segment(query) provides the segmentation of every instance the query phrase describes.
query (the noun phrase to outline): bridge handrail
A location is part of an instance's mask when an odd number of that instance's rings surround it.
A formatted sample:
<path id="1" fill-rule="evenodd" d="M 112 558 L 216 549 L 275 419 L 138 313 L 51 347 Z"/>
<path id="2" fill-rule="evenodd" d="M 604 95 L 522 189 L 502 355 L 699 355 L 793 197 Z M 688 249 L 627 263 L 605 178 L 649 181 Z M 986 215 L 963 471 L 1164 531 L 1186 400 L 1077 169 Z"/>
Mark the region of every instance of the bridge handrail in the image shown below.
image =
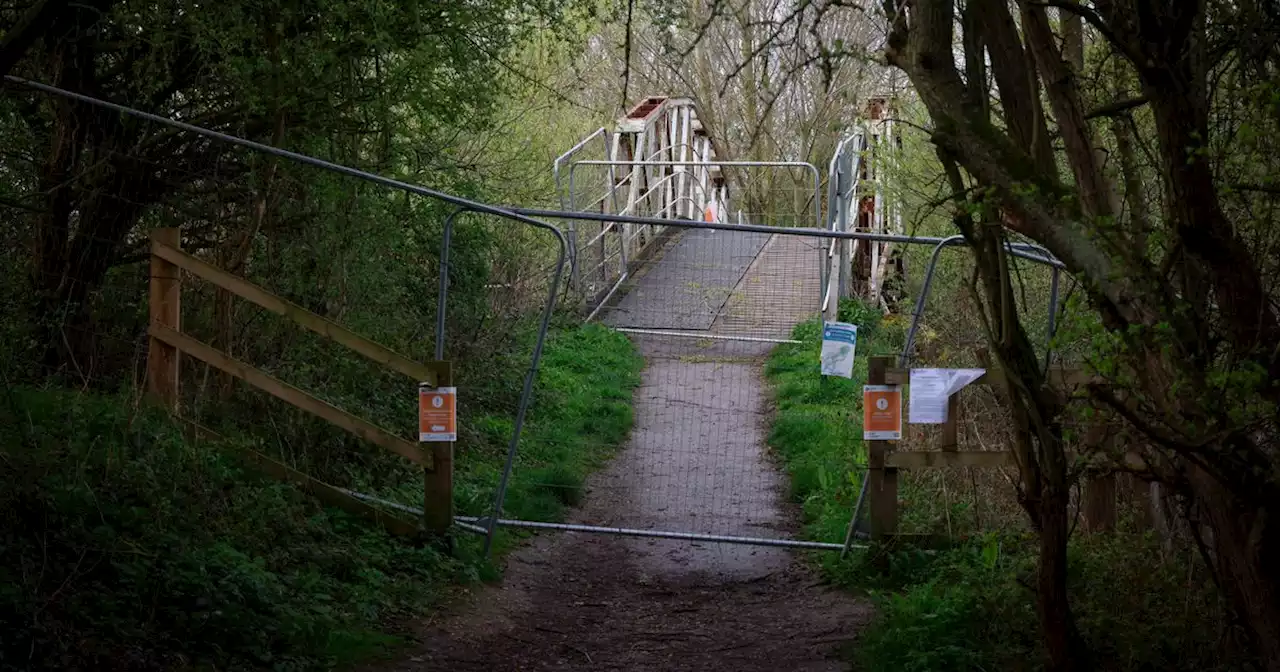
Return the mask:
<path id="1" fill-rule="evenodd" d="M 606 128 L 600 127 L 580 141 L 553 161 L 553 177 L 558 199 L 562 210 L 566 207 L 563 190 L 561 186 L 560 173 L 561 165 L 568 157 L 582 149 L 597 136 L 602 136 L 605 144 L 605 156 L 611 155 L 608 138 L 609 133 Z"/>
<path id="2" fill-rule="evenodd" d="M 584 165 L 631 167 L 638 165 L 681 166 L 710 168 L 717 167 L 779 167 L 806 168 L 812 177 L 813 191 L 812 202 L 815 213 L 815 224 L 820 229 L 822 225 L 821 190 L 821 177 L 818 168 L 811 163 L 802 161 L 654 161 L 645 162 L 614 160 L 578 160 L 570 163 L 569 176 L 570 191 L 574 182 L 574 175 L 577 168 Z"/>

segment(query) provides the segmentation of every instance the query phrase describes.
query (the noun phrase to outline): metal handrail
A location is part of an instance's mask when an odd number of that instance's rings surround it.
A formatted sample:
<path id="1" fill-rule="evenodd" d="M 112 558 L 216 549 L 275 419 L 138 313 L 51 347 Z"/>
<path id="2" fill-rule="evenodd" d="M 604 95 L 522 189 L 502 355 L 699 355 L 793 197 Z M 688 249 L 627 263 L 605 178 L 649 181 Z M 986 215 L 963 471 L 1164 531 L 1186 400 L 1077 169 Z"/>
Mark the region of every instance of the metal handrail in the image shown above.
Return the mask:
<path id="1" fill-rule="evenodd" d="M 654 191 L 660 187 L 666 182 L 677 176 L 675 173 L 664 177 L 652 184 L 647 191 L 637 197 L 636 201 L 622 210 L 617 214 L 626 215 L 628 211 L 642 199 L 649 197 Z M 701 184 L 690 185 L 695 186 L 702 190 Z M 706 193 L 703 189 L 702 194 L 705 199 Z M 689 198 L 681 196 L 676 198 Z"/>
<path id="2" fill-rule="evenodd" d="M 642 165 L 705 167 L 780 167 L 807 168 L 812 177 L 813 191 L 811 199 L 814 211 L 816 226 L 820 228 L 822 224 L 821 191 L 821 180 L 819 171 L 813 164 L 801 161 L 715 161 L 711 162 L 685 161 L 656 161 L 646 162 L 611 160 L 579 160 L 571 163 L 569 181 L 571 186 L 574 182 L 574 174 L 579 166 L 592 165 L 623 167 L 632 167 Z"/>
<path id="3" fill-rule="evenodd" d="M 603 136 L 605 143 L 605 155 L 609 157 L 608 134 L 608 129 L 601 127 L 588 135 L 567 151 L 556 158 L 553 162 L 553 175 L 554 183 L 561 208 L 564 209 L 566 205 L 564 198 L 564 193 L 561 187 L 560 176 L 560 169 L 563 162 L 570 156 L 583 148 L 592 140 L 598 136 Z"/>
<path id="4" fill-rule="evenodd" d="M 695 228 L 764 233 L 778 233 L 781 227 L 753 224 L 733 224 L 681 219 L 659 218 L 625 215 L 579 212 L 566 212 L 541 209 L 512 207 L 511 211 L 534 217 L 554 218 L 587 221 L 651 224 L 684 228 Z M 823 228 L 789 227 L 785 229 L 786 234 L 804 237 L 934 245 L 946 239 L 942 237 L 874 233 L 854 230 L 845 232 L 829 231 Z M 1066 268 L 1064 264 L 1055 258 L 1042 246 L 1024 243 L 1009 243 L 1011 252 L 1014 256 L 1045 265 L 1062 269 Z"/>

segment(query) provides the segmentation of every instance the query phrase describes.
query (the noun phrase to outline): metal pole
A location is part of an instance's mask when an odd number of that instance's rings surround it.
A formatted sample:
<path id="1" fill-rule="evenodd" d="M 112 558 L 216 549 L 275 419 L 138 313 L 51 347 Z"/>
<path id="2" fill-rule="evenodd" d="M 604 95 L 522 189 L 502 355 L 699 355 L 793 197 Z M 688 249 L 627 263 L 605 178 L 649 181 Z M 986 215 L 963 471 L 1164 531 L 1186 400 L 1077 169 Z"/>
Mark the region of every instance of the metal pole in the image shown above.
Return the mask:
<path id="1" fill-rule="evenodd" d="M 963 236 L 958 234 L 945 238 L 937 243 L 931 255 L 930 261 L 925 274 L 921 290 L 914 308 L 912 318 L 899 362 L 900 366 L 906 366 L 909 360 L 910 354 L 914 344 L 914 340 L 930 289 L 932 280 L 941 251 L 944 247 L 965 242 Z"/>
<path id="2" fill-rule="evenodd" d="M 1051 269 L 1051 282 L 1048 313 L 1046 348 L 1045 363 L 1046 371 L 1052 362 L 1052 344 L 1056 331 L 1056 314 L 1058 309 L 1059 291 L 1059 277 L 1060 271 L 1056 266 Z"/>
<path id="3" fill-rule="evenodd" d="M 641 224 L 653 224 L 678 228 L 722 230 L 778 234 L 778 227 L 765 225 L 712 223 L 679 219 L 669 219 L 623 215 L 604 215 L 596 213 L 572 212 L 526 208 L 509 208 L 510 212 L 528 216 L 597 221 L 608 221 Z M 946 238 L 937 237 L 871 233 L 856 231 L 841 232 L 810 228 L 788 228 L 785 234 L 804 237 L 886 242 L 906 244 L 922 244 L 935 245 Z M 1013 256 L 1049 266 L 1065 268 L 1061 261 L 1054 258 L 1041 246 L 1027 243 L 1007 243 L 1006 247 Z"/>
<path id="4" fill-rule="evenodd" d="M 843 560 L 852 546 L 852 542 L 855 536 L 856 530 L 856 524 L 860 516 L 867 490 L 867 485 L 869 478 L 864 474 L 860 488 L 859 493 L 847 530 L 841 554 L 841 559 Z"/>
<path id="5" fill-rule="evenodd" d="M 846 161 L 842 156 L 838 169 L 839 178 L 837 186 L 838 219 L 837 226 L 839 231 L 848 233 L 851 216 L 856 212 L 857 205 L 852 198 L 856 177 L 853 171 L 852 161 Z M 835 295 L 838 311 L 838 299 L 851 297 L 851 262 L 850 241 L 841 240 L 836 243 L 839 247 L 838 264 L 838 283 Z"/>
<path id="6" fill-rule="evenodd" d="M 608 132 L 606 128 L 600 127 L 595 131 L 588 135 L 567 151 L 556 158 L 553 163 L 553 174 L 558 193 L 561 194 L 560 202 L 563 208 L 564 202 L 560 188 L 560 184 L 559 177 L 561 164 L 571 155 L 575 153 L 584 147 L 594 138 L 598 135 L 604 134 L 606 137 L 606 144 Z"/>
<path id="7" fill-rule="evenodd" d="M 579 280 L 577 224 L 576 220 L 569 220 L 568 231 L 567 230 L 570 265 L 570 286 L 575 290 L 580 287 Z M 570 165 L 568 184 L 569 194 L 568 211 L 576 211 L 576 203 L 574 166 Z"/>
<path id="8" fill-rule="evenodd" d="M 713 340 L 783 344 L 800 344 L 801 341 L 791 339 L 739 336 L 715 334 L 699 331 L 695 332 L 623 327 L 616 327 L 615 331 L 626 333 L 630 333 L 676 337 Z"/>
<path id="9" fill-rule="evenodd" d="M 811 163 L 805 162 L 800 162 L 805 164 L 812 174 L 813 182 L 813 189 L 812 206 L 815 212 L 815 227 L 822 228 L 823 224 L 823 215 L 821 205 L 821 179 L 819 169 Z"/>
<path id="10" fill-rule="evenodd" d="M 815 176 L 815 182 L 820 184 L 820 174 L 818 170 L 812 163 L 800 161 L 671 161 L 664 160 L 654 161 L 639 159 L 631 161 L 615 160 L 581 160 L 575 161 L 570 165 L 581 165 L 622 166 L 639 165 L 643 167 L 666 166 L 679 166 L 712 168 L 717 167 L 801 167 L 808 168 Z M 820 200 L 820 189 L 818 192 Z M 817 221 L 821 221 L 820 216 Z"/>
<path id="11" fill-rule="evenodd" d="M 496 524 L 501 514 L 507 488 L 518 448 L 519 440 L 532 396 L 534 382 L 542 354 L 550 321 L 554 311 L 559 282 L 564 270 L 566 260 L 567 246 L 564 236 L 559 234 L 561 245 L 558 255 L 556 268 L 550 284 L 529 369 L 525 377 L 511 439 L 495 499 L 492 514 L 486 526 L 487 532 L 484 544 L 484 554 L 487 559 L 491 551 L 496 529 Z"/>
<path id="12" fill-rule="evenodd" d="M 665 531 L 562 523 L 553 523 L 506 519 L 499 519 L 496 523 L 500 526 L 616 535 L 651 538 L 658 538 L 748 545 L 825 550 L 843 550 L 843 544 L 779 539 Z M 465 517 L 455 517 L 459 521 L 470 522 L 477 519 Z M 478 522 L 491 522 L 487 520 Z"/>
<path id="13" fill-rule="evenodd" d="M 837 203 L 836 197 L 837 189 L 838 162 L 847 139 L 842 139 L 837 145 L 829 163 L 827 189 L 827 221 L 826 228 L 830 230 L 835 230 L 835 219 Z M 828 263 L 831 246 L 838 242 L 833 240 L 823 240 L 819 248 L 819 262 L 822 309 L 825 309 L 825 304 L 829 282 L 830 263 Z"/>

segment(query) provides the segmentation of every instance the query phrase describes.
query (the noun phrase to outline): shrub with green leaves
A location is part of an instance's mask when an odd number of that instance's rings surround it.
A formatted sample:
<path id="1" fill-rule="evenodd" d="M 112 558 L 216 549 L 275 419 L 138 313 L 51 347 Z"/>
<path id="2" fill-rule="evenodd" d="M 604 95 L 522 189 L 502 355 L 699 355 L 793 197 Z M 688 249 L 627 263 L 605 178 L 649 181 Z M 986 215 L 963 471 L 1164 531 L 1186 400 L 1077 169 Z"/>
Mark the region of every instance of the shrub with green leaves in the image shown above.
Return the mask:
<path id="1" fill-rule="evenodd" d="M 6 486 L 0 493 L 0 630 L 6 632 L 0 652 L 4 666 L 62 668 L 67 666 L 168 668 L 185 662 L 242 665 L 339 662 L 389 639 L 372 631 L 380 622 L 425 604 L 442 577 L 457 577 L 461 565 L 429 547 L 408 546 L 391 540 L 362 522 L 322 508 L 293 488 L 248 474 L 226 451 L 235 447 L 189 443 L 165 413 L 134 405 L 130 399 L 18 388 L 0 398 L 0 469 Z"/>
<path id="2" fill-rule="evenodd" d="M 15 387 L 0 397 L 0 545 L 0 669 L 168 669 L 190 665 L 229 669 L 266 666 L 284 669 L 320 669 L 385 652 L 396 644 L 396 624 L 431 609 L 446 584 L 492 575 L 478 558 L 476 544 L 465 537 L 452 558 L 432 546 L 390 538 L 368 522 L 322 506 L 292 486 L 263 479 L 234 457 L 240 447 L 262 448 L 243 434 L 215 442 L 190 443 L 166 413 L 137 403 L 134 397 Z M 511 513 L 553 521 L 580 497 L 584 477 L 626 439 L 631 425 L 630 395 L 642 363 L 627 337 L 596 325 L 553 332 L 522 444 L 521 463 L 508 500 Z M 464 450 L 457 475 L 460 507 L 476 492 L 476 501 L 489 505 L 506 450 Z M 511 417 L 495 413 L 486 425 L 505 446 Z M 411 480 L 421 502 L 421 476 Z M 345 467 L 359 477 L 358 461 Z"/>
<path id="3" fill-rule="evenodd" d="M 858 669 L 894 671 L 991 670 L 1042 670 L 1046 664 L 1041 648 L 1032 588 L 1035 580 L 1035 538 L 1027 534 L 1020 537 L 988 535 L 921 561 L 902 550 L 889 555 L 895 581 L 873 578 L 867 568 L 847 574 L 865 584 L 883 582 L 871 594 L 877 605 L 877 618 L 862 635 L 856 654 Z M 1252 662 L 1245 650 L 1224 645 L 1224 605 L 1193 556 L 1167 552 L 1155 538 L 1115 534 L 1074 538 L 1070 546 L 1071 573 L 1069 579 L 1073 608 L 1097 669 L 1118 671 L 1161 670 L 1247 670 Z M 855 558 L 855 566 L 866 558 Z"/>

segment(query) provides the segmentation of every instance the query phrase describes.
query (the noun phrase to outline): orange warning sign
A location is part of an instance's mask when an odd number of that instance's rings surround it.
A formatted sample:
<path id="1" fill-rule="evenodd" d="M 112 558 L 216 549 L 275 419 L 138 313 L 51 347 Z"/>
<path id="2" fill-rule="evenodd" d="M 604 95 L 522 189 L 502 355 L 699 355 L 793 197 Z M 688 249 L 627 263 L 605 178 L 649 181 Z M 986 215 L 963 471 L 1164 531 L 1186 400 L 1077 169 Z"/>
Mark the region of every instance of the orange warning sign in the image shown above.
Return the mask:
<path id="1" fill-rule="evenodd" d="M 865 385 L 863 403 L 864 409 L 864 440 L 900 440 L 902 424 L 901 419 L 901 386 L 893 385 Z"/>
<path id="2" fill-rule="evenodd" d="M 419 389 L 419 442 L 451 442 L 457 440 L 456 423 L 456 387 L 433 388 L 423 384 Z"/>

